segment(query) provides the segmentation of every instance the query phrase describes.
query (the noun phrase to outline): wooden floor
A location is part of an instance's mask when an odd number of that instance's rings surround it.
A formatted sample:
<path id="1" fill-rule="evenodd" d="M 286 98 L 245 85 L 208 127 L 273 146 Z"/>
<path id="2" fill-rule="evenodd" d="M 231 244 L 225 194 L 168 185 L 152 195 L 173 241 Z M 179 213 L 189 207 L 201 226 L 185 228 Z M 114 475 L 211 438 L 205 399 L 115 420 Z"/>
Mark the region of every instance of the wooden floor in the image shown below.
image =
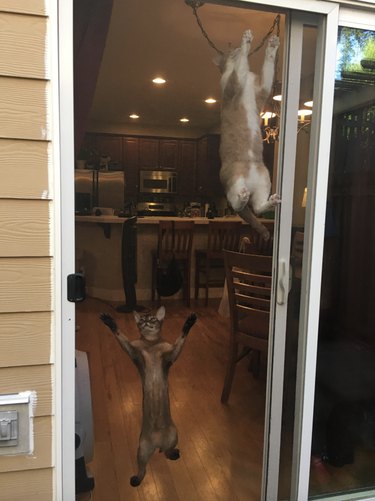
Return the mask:
<path id="1" fill-rule="evenodd" d="M 220 399 L 226 364 L 230 323 L 217 314 L 217 301 L 204 308 L 203 302 L 198 302 L 189 309 L 180 301 L 165 302 L 167 312 L 162 335 L 171 342 L 179 335 L 183 324 L 191 310 L 197 313 L 198 321 L 191 331 L 182 354 L 170 371 L 169 379 L 172 415 L 178 430 L 181 458 L 177 461 L 168 461 L 163 454 L 155 453 L 149 463 L 146 476 L 140 487 L 134 488 L 129 485 L 129 478 L 136 473 L 136 454 L 140 429 L 142 396 L 139 376 L 135 368 L 107 329 L 98 318 L 99 312 L 108 312 L 116 318 L 122 330 L 132 339 L 138 337 L 133 315 L 117 313 L 111 306 L 103 302 L 89 298 L 77 306 L 77 349 L 87 352 L 89 358 L 95 432 L 95 444 L 94 461 L 88 466 L 95 480 L 95 487 L 91 497 L 94 501 L 123 501 L 128 500 L 157 501 L 260 500 L 265 394 L 265 377 L 255 380 L 248 371 L 248 362 L 246 358 L 238 364 L 231 396 L 227 405 L 221 404 Z"/>

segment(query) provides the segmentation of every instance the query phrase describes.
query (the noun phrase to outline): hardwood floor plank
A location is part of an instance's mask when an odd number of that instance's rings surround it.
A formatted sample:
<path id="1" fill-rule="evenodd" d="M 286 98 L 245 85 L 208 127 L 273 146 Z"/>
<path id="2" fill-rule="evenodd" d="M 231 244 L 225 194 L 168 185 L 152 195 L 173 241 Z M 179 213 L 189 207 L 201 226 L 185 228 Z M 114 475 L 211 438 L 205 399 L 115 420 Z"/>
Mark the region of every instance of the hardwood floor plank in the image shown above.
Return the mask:
<path id="1" fill-rule="evenodd" d="M 232 393 L 228 405 L 222 405 L 220 399 L 227 358 L 229 327 L 228 320 L 217 316 L 217 304 L 207 307 L 197 302 L 190 310 L 180 301 L 168 301 L 162 336 L 171 343 L 179 336 L 185 320 L 191 311 L 196 311 L 199 320 L 190 332 L 180 357 L 171 369 L 169 377 L 171 412 L 179 433 L 180 460 L 168 461 L 163 454 L 155 453 L 149 462 L 144 480 L 138 488 L 129 487 L 129 478 L 137 472 L 136 457 L 141 422 L 142 392 L 139 374 L 128 357 L 98 318 L 100 311 L 106 311 L 112 315 L 129 338 L 134 340 L 139 335 L 132 314 L 122 314 L 100 301 L 88 299 L 77 307 L 77 322 L 81 325 L 77 335 L 77 347 L 89 352 L 96 443 L 94 459 L 91 466 L 95 476 L 94 501 L 110 500 L 163 501 L 218 501 L 259 500 L 260 494 L 262 459 L 265 382 L 254 379 L 248 371 L 246 359 L 237 369 Z M 117 483 L 111 489 L 111 496 L 102 497 L 108 483 Z"/>

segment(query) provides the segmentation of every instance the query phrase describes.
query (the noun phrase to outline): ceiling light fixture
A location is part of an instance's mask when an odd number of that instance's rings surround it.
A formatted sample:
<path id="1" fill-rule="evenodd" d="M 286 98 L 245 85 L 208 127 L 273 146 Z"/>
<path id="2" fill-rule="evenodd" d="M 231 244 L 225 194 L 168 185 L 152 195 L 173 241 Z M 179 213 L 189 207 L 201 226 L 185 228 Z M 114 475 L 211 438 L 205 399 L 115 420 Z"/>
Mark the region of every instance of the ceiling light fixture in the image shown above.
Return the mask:
<path id="1" fill-rule="evenodd" d="M 180 122 L 185 123 L 189 122 L 189 119 L 185 117 L 181 118 L 180 117 Z"/>
<path id="2" fill-rule="evenodd" d="M 209 104 L 213 104 L 217 102 L 217 100 L 213 98 L 210 97 L 210 98 L 205 99 L 205 103 Z"/>
<path id="3" fill-rule="evenodd" d="M 313 102 L 312 100 L 310 101 L 306 101 L 304 104 L 305 106 L 310 107 L 312 108 L 313 106 Z"/>
<path id="4" fill-rule="evenodd" d="M 140 116 L 134 113 L 132 114 L 131 114 L 128 116 L 132 119 L 138 119 L 139 117 Z"/>
<path id="5" fill-rule="evenodd" d="M 300 121 L 304 122 L 306 116 L 308 116 L 312 114 L 312 110 L 310 109 L 300 109 L 302 110 L 298 110 L 298 116 L 300 117 Z"/>
<path id="6" fill-rule="evenodd" d="M 166 83 L 166 80 L 164 78 L 160 77 L 156 77 L 151 81 L 154 83 L 158 85 L 161 85 Z"/>
<path id="7" fill-rule="evenodd" d="M 277 95 L 273 96 L 273 97 L 272 99 L 276 101 L 281 101 L 282 99 L 282 95 L 281 94 Z"/>

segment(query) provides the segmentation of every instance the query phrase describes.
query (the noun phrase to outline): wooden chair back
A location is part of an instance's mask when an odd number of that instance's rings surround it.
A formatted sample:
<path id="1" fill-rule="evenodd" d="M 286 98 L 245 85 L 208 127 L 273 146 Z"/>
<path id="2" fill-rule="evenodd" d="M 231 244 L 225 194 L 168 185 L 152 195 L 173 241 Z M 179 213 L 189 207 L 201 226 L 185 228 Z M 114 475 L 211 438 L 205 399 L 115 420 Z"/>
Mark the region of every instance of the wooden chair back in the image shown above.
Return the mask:
<path id="1" fill-rule="evenodd" d="M 238 342 L 259 351 L 267 351 L 268 343 L 272 274 L 272 257 L 270 256 L 248 254 L 224 251 L 225 264 L 227 283 L 232 335 L 236 337 Z"/>
<path id="2" fill-rule="evenodd" d="M 296 231 L 293 240 L 291 254 L 291 259 L 293 271 L 295 277 L 301 279 L 302 273 L 302 260 L 303 256 L 304 236 L 304 232 Z"/>
<path id="3" fill-rule="evenodd" d="M 170 259 L 173 254 L 177 260 L 191 259 L 192 246 L 194 229 L 194 221 L 175 221 L 169 220 L 163 221 L 159 221 L 158 238 L 158 248 L 157 252 L 159 260 Z"/>
<path id="4" fill-rule="evenodd" d="M 273 242 L 274 226 L 274 222 L 270 220 L 269 224 L 267 221 L 266 227 L 270 233 L 270 239 L 266 240 L 255 230 L 249 227 L 250 233 L 250 244 L 245 248 L 245 252 L 252 254 L 256 254 L 267 255 L 271 256 L 273 252 Z"/>
<path id="5" fill-rule="evenodd" d="M 207 256 L 209 258 L 223 258 L 223 249 L 238 251 L 242 225 L 242 221 L 213 221 L 208 222 L 208 233 Z"/>

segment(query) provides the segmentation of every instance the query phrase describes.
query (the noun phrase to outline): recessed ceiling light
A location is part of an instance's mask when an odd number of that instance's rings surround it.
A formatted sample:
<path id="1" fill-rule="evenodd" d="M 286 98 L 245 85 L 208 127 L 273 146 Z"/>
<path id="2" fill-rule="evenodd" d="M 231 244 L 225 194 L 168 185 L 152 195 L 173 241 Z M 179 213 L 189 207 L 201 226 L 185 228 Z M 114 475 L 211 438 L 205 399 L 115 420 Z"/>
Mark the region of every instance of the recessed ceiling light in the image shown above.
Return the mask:
<path id="1" fill-rule="evenodd" d="M 139 117 L 140 116 L 136 114 L 132 114 L 128 116 L 133 119 L 138 119 Z"/>
<path id="2" fill-rule="evenodd" d="M 189 122 L 189 119 L 185 117 L 181 118 L 180 117 L 180 122 L 185 123 Z"/>
<path id="3" fill-rule="evenodd" d="M 209 104 L 213 104 L 217 102 L 217 100 L 213 98 L 209 98 L 205 99 L 205 102 Z"/>
<path id="4" fill-rule="evenodd" d="M 273 100 L 277 101 L 281 101 L 282 99 L 282 95 L 275 95 L 274 97 L 273 95 Z"/>
<path id="5" fill-rule="evenodd" d="M 313 107 L 313 102 L 312 100 L 311 101 L 307 101 L 303 104 L 308 107 Z"/>
<path id="6" fill-rule="evenodd" d="M 166 81 L 164 78 L 161 77 L 157 77 L 153 79 L 152 82 L 158 85 L 161 85 L 167 82 Z"/>

